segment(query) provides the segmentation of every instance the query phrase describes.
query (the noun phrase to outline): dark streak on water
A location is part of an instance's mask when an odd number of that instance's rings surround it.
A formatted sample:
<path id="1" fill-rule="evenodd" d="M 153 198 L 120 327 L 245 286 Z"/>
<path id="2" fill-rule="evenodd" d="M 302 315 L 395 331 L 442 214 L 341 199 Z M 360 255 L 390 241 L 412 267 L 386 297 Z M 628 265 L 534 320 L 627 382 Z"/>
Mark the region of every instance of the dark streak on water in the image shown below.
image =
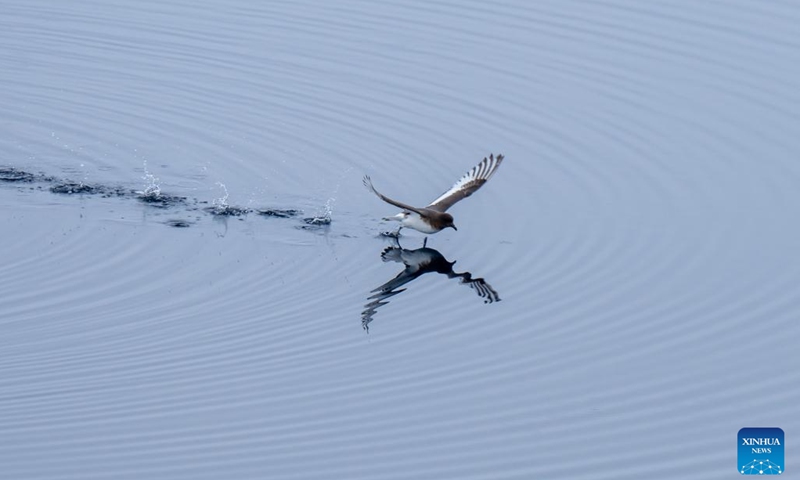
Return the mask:
<path id="1" fill-rule="evenodd" d="M 293 209 L 257 209 L 256 212 L 260 215 L 270 217 L 285 218 L 289 218 L 297 216 L 303 213 L 302 211 Z"/>
<path id="2" fill-rule="evenodd" d="M 187 204 L 187 197 L 178 196 L 159 193 L 149 193 L 145 194 L 138 194 L 138 200 L 150 206 L 158 208 L 168 208 Z"/>
<path id="3" fill-rule="evenodd" d="M 225 217 L 240 217 L 248 214 L 252 212 L 252 209 L 225 205 L 216 205 L 205 208 L 204 210 L 212 215 L 216 216 Z"/>
<path id="4" fill-rule="evenodd" d="M 70 195 L 99 195 L 105 197 L 123 197 L 128 196 L 132 193 L 120 187 L 112 187 L 100 185 L 93 185 L 76 182 L 67 181 L 65 182 L 59 182 L 49 188 L 52 193 Z"/>
<path id="5" fill-rule="evenodd" d="M 55 194 L 66 195 L 75 195 L 100 196 L 105 198 L 116 197 L 127 197 L 134 198 L 150 207 L 165 209 L 208 203 L 195 199 L 158 192 L 145 193 L 123 187 L 92 184 L 59 179 L 41 174 L 35 174 L 13 167 L 0 167 L 0 181 L 10 183 L 50 183 L 49 191 Z M 213 205 L 201 209 L 214 217 L 242 217 L 254 212 L 263 217 L 280 218 L 292 218 L 301 214 L 303 210 L 295 209 L 247 208 L 228 205 Z M 331 224 L 331 217 L 313 217 L 303 219 L 304 224 L 300 228 L 312 227 L 316 228 Z M 169 220 L 166 224 L 170 226 L 184 228 L 191 226 L 192 222 Z"/>
<path id="6" fill-rule="evenodd" d="M 319 230 L 324 229 L 331 224 L 332 220 L 330 216 L 324 215 L 326 216 L 319 216 L 303 218 L 304 225 L 297 227 L 304 230 Z"/>
<path id="7" fill-rule="evenodd" d="M 331 218 L 326 216 L 322 216 L 320 217 L 312 217 L 304 218 L 303 220 L 306 224 L 316 226 L 320 226 L 329 225 L 331 222 Z"/>

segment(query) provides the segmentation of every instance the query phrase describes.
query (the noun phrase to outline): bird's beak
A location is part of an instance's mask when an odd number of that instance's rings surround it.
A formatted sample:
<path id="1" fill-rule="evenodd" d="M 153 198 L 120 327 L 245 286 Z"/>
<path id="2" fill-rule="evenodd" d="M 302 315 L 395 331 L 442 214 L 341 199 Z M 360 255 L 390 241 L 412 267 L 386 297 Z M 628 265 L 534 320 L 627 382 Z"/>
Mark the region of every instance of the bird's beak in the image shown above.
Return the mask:
<path id="1" fill-rule="evenodd" d="M 451 225 L 449 226 L 453 228 L 453 229 L 457 231 L 458 230 L 455 225 Z"/>

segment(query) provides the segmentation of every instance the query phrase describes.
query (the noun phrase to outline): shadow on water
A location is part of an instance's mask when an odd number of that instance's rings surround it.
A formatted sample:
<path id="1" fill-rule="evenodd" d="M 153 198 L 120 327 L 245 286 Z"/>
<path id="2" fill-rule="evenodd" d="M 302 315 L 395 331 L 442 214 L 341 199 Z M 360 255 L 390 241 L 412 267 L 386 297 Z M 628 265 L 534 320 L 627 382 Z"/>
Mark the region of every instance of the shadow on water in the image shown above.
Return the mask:
<path id="1" fill-rule="evenodd" d="M 368 332 L 370 323 L 372 322 L 377 309 L 389 303 L 388 299 L 406 290 L 405 285 L 425 274 L 434 272 L 445 275 L 449 278 L 461 278 L 460 283 L 468 285 L 472 289 L 482 298 L 486 304 L 497 302 L 501 300 L 497 292 L 482 278 L 473 278 L 470 272 L 457 273 L 453 269 L 454 261 L 450 262 L 437 250 L 426 246 L 416 249 L 406 249 L 399 246 L 388 246 L 381 252 L 381 257 L 384 262 L 395 262 L 402 263 L 406 266 L 397 276 L 371 291 L 372 295 L 368 298 L 369 302 L 365 305 L 365 309 L 362 313 L 362 327 Z"/>

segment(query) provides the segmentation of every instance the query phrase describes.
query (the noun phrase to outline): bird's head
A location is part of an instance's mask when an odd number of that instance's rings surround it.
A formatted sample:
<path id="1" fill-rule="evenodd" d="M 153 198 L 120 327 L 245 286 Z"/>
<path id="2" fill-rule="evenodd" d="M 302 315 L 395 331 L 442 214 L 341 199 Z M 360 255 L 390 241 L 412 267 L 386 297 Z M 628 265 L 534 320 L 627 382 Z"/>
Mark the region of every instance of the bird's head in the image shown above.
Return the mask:
<path id="1" fill-rule="evenodd" d="M 452 215 L 446 213 L 442 215 L 442 219 L 444 220 L 444 228 L 452 228 L 457 231 L 457 229 L 453 222 L 453 218 Z"/>

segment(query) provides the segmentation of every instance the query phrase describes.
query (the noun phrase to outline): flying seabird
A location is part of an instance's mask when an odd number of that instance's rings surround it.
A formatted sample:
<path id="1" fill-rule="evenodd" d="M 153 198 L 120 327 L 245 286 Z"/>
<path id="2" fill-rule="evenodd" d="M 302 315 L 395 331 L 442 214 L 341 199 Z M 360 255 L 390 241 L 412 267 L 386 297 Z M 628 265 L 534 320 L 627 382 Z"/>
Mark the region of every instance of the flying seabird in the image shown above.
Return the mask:
<path id="1" fill-rule="evenodd" d="M 414 207 L 391 199 L 378 192 L 373 185 L 369 176 L 365 176 L 363 180 L 364 185 L 384 201 L 404 210 L 393 217 L 385 217 L 384 220 L 391 220 L 401 222 L 401 228 L 406 227 L 428 234 L 436 233 L 446 228 L 457 229 L 453 222 L 453 217 L 445 211 L 459 201 L 471 195 L 481 187 L 495 172 L 503 160 L 503 155 L 494 156 L 490 154 L 468 172 L 450 188 L 426 207 Z"/>

